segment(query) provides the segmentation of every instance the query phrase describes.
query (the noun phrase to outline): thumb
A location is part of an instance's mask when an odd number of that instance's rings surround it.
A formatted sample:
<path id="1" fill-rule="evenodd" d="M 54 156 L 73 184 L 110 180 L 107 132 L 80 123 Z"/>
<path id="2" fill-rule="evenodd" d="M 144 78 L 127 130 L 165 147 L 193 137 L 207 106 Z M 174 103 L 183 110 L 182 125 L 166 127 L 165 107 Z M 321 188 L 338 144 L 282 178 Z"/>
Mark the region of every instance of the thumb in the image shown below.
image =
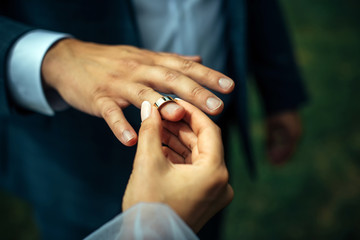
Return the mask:
<path id="1" fill-rule="evenodd" d="M 137 159 L 139 154 L 142 156 L 140 161 L 144 159 L 155 158 L 159 158 L 160 154 L 162 154 L 162 145 L 161 134 L 162 128 L 160 115 L 157 109 L 151 105 L 148 101 L 144 101 L 141 106 L 141 116 L 142 122 L 141 127 L 139 131 L 138 143 L 137 152 Z"/>

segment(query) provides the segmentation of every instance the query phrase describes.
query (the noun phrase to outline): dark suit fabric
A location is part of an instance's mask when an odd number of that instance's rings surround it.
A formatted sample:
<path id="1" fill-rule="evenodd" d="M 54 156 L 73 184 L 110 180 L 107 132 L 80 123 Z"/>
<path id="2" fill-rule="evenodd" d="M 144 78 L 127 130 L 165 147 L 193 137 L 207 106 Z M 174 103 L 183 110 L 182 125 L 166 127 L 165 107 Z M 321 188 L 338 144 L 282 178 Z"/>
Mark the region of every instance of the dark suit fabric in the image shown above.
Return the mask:
<path id="1" fill-rule="evenodd" d="M 6 60 L 10 49 L 14 42 L 26 32 L 38 28 L 68 33 L 82 40 L 110 44 L 128 44 L 141 47 L 133 9 L 130 0 L 87 1 L 83 0 L 20 0 L 16 1 L 0 1 L 0 67 L 0 175 L 1 185 L 30 201 L 34 207 L 42 235 L 46 239 L 81 239 L 121 211 L 121 200 L 131 170 L 135 147 L 128 148 L 120 144 L 102 119 L 90 116 L 73 109 L 57 113 L 53 118 L 28 111 L 17 106 L 10 97 L 6 84 Z M 305 93 L 294 62 L 290 47 L 285 36 L 285 42 L 277 42 L 277 35 L 286 36 L 285 29 L 277 13 L 268 13 L 279 8 L 273 0 L 253 1 L 249 8 L 249 24 L 251 44 L 251 67 L 258 80 L 268 114 L 298 107 L 305 99 Z M 246 152 L 251 156 L 246 112 L 246 90 L 247 62 L 246 53 L 247 19 L 245 2 L 237 0 L 223 1 L 227 17 L 227 43 L 229 46 L 228 73 L 236 82 L 236 91 L 230 96 L 231 103 L 226 112 L 235 112 L 244 138 Z M 139 110 L 129 106 L 124 113 L 132 125 L 138 130 L 140 122 Z M 254 15 L 261 10 L 263 19 L 259 19 Z M 271 68 L 272 61 L 276 61 L 276 69 Z M 268 43 L 264 44 L 264 37 Z"/>

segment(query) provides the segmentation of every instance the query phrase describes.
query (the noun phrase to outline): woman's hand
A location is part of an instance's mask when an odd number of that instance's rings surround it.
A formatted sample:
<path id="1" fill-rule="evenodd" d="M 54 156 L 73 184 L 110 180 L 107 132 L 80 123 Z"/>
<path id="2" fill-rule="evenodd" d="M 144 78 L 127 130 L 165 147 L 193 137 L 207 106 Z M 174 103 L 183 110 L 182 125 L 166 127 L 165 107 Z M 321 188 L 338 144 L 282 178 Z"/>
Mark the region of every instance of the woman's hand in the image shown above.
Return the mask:
<path id="1" fill-rule="evenodd" d="M 176 102 L 186 110 L 182 121 L 176 122 L 162 121 L 159 112 L 147 102 L 143 103 L 141 111 L 144 120 L 140 129 L 138 147 L 134 163 L 133 171 L 129 180 L 123 200 L 123 211 L 140 202 L 159 202 L 167 204 L 196 232 L 216 213 L 230 203 L 233 197 L 233 191 L 228 182 L 228 172 L 224 162 L 223 148 L 220 129 L 201 111 L 185 101 L 180 100 Z"/>

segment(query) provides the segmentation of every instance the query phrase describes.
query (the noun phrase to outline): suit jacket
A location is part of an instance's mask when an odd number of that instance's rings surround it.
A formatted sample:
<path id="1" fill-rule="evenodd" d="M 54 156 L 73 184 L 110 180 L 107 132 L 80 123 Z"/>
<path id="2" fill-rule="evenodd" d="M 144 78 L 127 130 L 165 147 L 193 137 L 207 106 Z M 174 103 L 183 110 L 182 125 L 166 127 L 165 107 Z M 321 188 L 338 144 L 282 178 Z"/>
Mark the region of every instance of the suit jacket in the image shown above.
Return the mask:
<path id="1" fill-rule="evenodd" d="M 16 40 L 27 31 L 38 28 L 68 33 L 82 40 L 110 44 L 127 44 L 141 47 L 133 6 L 130 0 L 105 0 L 100 2 L 93 0 L 20 0 L 16 1 L 4 0 L 0 4 L 0 175 L 1 185 L 28 199 L 34 206 L 43 236 L 51 238 L 68 239 L 72 236 L 76 239 L 84 236 L 121 211 L 121 199 L 131 170 L 135 149 L 122 146 L 113 135 L 103 120 L 72 109 L 57 113 L 54 118 L 28 111 L 17 106 L 9 95 L 6 84 L 6 61 L 9 50 Z M 263 100 L 267 114 L 298 107 L 307 98 L 296 67 L 284 24 L 276 0 L 251 0 L 247 6 L 245 0 L 225 0 L 224 5 L 227 21 L 226 37 L 229 48 L 227 74 L 236 81 L 236 89 L 231 96 L 233 104 L 224 112 L 236 112 L 244 142 L 250 168 L 253 169 L 250 141 L 248 135 L 246 78 L 249 68 L 255 74 Z M 139 127 L 140 119 L 138 110 L 130 106 L 124 113 L 135 129 Z"/>

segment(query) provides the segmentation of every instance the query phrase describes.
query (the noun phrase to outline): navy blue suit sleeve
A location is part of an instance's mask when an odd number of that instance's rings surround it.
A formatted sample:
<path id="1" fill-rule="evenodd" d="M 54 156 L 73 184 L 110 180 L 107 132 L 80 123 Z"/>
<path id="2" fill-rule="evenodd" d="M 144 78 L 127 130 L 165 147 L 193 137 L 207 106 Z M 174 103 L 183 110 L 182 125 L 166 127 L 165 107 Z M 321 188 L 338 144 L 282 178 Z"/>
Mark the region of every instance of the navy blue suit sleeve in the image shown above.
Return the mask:
<path id="1" fill-rule="evenodd" d="M 1 69 L 0 72 L 0 117 L 4 117 L 10 113 L 11 103 L 6 84 L 6 70 L 7 58 L 10 50 L 12 46 L 19 37 L 26 32 L 31 30 L 32 28 L 28 26 L 22 24 L 11 20 L 2 16 L 0 16 L 0 64 Z"/>
<path id="2" fill-rule="evenodd" d="M 295 60 L 290 40 L 281 12 L 280 6 L 276 0 L 248 0 L 248 42 L 249 70 L 255 77 L 265 109 L 265 113 L 269 115 L 288 110 L 296 110 L 307 101 L 307 94 Z"/>

